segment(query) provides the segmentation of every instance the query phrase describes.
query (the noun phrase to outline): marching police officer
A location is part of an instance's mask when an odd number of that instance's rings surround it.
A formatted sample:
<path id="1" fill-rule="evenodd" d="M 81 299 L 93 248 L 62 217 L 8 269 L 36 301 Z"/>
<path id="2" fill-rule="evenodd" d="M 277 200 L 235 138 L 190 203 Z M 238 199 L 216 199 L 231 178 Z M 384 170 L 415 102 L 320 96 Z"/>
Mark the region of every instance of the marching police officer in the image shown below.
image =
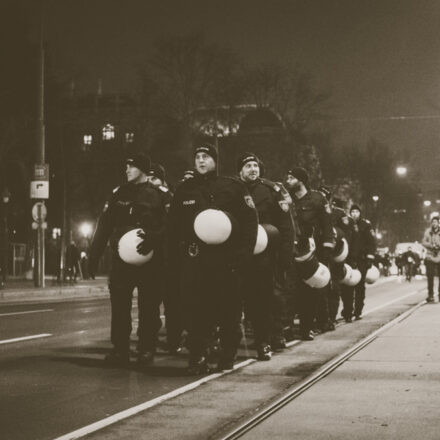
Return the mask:
<path id="1" fill-rule="evenodd" d="M 112 248 L 112 264 L 109 279 L 109 285 L 111 304 L 111 338 L 114 348 L 105 358 L 109 362 L 118 365 L 123 365 L 129 363 L 130 336 L 132 328 L 131 319 L 132 293 L 136 286 L 138 291 L 138 302 L 139 318 L 137 356 L 138 362 L 143 365 L 151 363 L 154 357 L 158 331 L 162 325 L 159 317 L 160 291 L 159 268 L 162 262 L 162 242 L 165 229 L 165 209 L 159 190 L 148 181 L 147 177 L 150 167 L 150 159 L 142 154 L 135 154 L 126 159 L 126 169 L 127 183 L 115 189 L 111 197 L 105 205 L 97 224 L 90 251 L 89 268 L 91 275 L 95 273 L 100 256 L 109 240 Z"/>
<path id="2" fill-rule="evenodd" d="M 245 153 L 238 159 L 237 166 L 240 178 L 245 184 L 256 206 L 260 225 L 256 248 L 253 257 L 243 271 L 242 276 L 242 290 L 245 302 L 253 326 L 258 358 L 260 360 L 270 360 L 272 355 L 270 343 L 272 326 L 272 308 L 275 300 L 274 295 L 275 272 L 276 266 L 279 271 L 284 272 L 288 269 L 293 261 L 293 226 L 289 204 L 283 195 L 280 185 L 260 177 L 260 160 L 254 153 Z"/>
<path id="3" fill-rule="evenodd" d="M 337 198 L 332 196 L 331 190 L 328 187 L 322 186 L 319 189 L 331 205 L 331 214 L 332 224 L 334 228 L 337 228 L 339 239 L 345 239 L 349 249 L 354 229 L 354 220 L 347 214 L 343 208 L 343 201 Z M 329 318 L 331 328 L 334 328 L 339 307 L 341 292 L 340 277 L 344 262 L 338 263 L 332 262 L 330 266 L 332 277 L 328 300 Z"/>
<path id="4" fill-rule="evenodd" d="M 335 240 L 331 217 L 331 208 L 324 196 L 319 192 L 309 188 L 309 179 L 306 169 L 299 167 L 294 167 L 287 172 L 286 185 L 292 197 L 295 206 L 296 218 L 299 227 L 298 236 L 298 248 L 309 247 L 311 242 L 316 248 L 316 256 L 321 264 L 328 266 L 335 244 Z M 329 320 L 327 299 L 329 286 L 325 285 L 321 288 L 312 287 L 301 279 L 299 283 L 299 298 L 300 332 L 303 340 L 310 340 L 314 338 L 312 331 L 314 326 L 315 310 L 318 328 L 322 331 L 328 330 Z"/>
<path id="5" fill-rule="evenodd" d="M 361 209 L 359 205 L 353 204 L 350 209 L 350 214 L 353 220 L 353 231 L 350 244 L 350 249 L 347 262 L 350 266 L 359 270 L 361 274 L 361 281 L 354 287 L 343 285 L 341 288 L 342 292 L 343 308 L 342 315 L 346 322 L 351 322 L 354 314 L 355 319 L 361 319 L 362 311 L 364 306 L 365 294 L 365 280 L 367 271 L 372 267 L 375 257 L 376 248 L 375 237 L 375 232 L 369 220 L 366 219 L 361 216 Z M 353 300 L 354 302 L 354 310 L 353 307 Z"/>
<path id="6" fill-rule="evenodd" d="M 256 241 L 258 221 L 254 204 L 244 184 L 237 179 L 217 175 L 217 151 L 213 145 L 203 144 L 194 150 L 195 176 L 182 183 L 177 189 L 169 213 L 169 255 L 176 265 L 180 265 L 182 297 L 186 319 L 185 327 L 188 332 L 188 346 L 190 354 L 188 372 L 193 375 L 208 371 L 207 357 L 210 333 L 217 324 L 220 328 L 221 353 L 218 365 L 219 370 L 232 368 L 241 337 L 241 303 L 238 291 L 238 271 L 244 267 L 252 256 Z"/>

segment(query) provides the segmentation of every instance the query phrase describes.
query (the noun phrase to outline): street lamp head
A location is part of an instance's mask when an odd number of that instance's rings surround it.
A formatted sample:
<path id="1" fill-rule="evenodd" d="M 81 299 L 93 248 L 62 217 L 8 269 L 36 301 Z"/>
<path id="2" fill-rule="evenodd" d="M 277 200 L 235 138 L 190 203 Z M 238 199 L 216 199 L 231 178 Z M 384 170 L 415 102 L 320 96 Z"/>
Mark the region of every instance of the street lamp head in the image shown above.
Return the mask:
<path id="1" fill-rule="evenodd" d="M 5 204 L 9 202 L 10 198 L 10 192 L 7 187 L 4 187 L 2 193 L 2 200 Z"/>
<path id="2" fill-rule="evenodd" d="M 431 206 L 431 201 L 429 200 L 425 200 L 423 203 L 425 207 L 427 207 Z"/>
<path id="3" fill-rule="evenodd" d="M 91 236 L 92 232 L 92 226 L 90 223 L 86 222 L 85 222 L 81 224 L 79 229 L 83 237 L 87 238 Z"/>
<path id="4" fill-rule="evenodd" d="M 398 166 L 396 169 L 396 171 L 397 175 L 402 177 L 406 176 L 407 172 L 408 171 L 406 166 Z"/>
<path id="5" fill-rule="evenodd" d="M 377 195 L 373 195 L 372 198 L 373 201 L 376 202 L 379 200 L 379 196 Z"/>

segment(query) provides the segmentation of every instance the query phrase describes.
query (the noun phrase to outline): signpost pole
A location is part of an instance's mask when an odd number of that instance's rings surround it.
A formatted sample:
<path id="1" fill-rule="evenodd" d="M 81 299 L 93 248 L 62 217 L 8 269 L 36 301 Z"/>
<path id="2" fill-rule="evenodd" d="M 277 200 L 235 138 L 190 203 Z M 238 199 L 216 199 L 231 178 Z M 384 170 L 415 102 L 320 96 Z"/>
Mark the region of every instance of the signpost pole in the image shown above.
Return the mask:
<path id="1" fill-rule="evenodd" d="M 34 171 L 34 180 L 31 184 L 31 198 L 44 199 L 48 199 L 48 189 L 49 179 L 48 166 L 45 162 L 45 102 L 44 98 L 45 92 L 45 57 L 44 50 L 43 27 L 44 12 L 43 8 L 44 4 L 42 1 L 40 37 L 39 84 L 38 109 L 38 130 L 39 134 L 38 138 L 37 159 Z M 42 211 L 41 205 L 38 205 L 37 233 L 36 261 L 37 267 L 35 285 L 38 287 L 45 287 L 45 230 L 43 224 L 43 220 L 41 215 Z"/>

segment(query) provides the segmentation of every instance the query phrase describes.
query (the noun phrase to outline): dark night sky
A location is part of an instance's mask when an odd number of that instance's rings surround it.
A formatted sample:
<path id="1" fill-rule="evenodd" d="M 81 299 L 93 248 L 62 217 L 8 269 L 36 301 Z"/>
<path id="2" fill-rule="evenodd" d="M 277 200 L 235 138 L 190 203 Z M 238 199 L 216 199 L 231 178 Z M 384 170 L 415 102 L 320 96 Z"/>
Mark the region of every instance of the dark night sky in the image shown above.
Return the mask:
<path id="1" fill-rule="evenodd" d="M 210 40 L 232 47 L 249 62 L 270 61 L 297 63 L 313 72 L 320 85 L 332 90 L 332 115 L 343 119 L 362 119 L 358 121 L 342 121 L 334 125 L 338 142 L 365 142 L 371 135 L 401 151 L 406 148 L 422 157 L 438 158 L 435 166 L 440 167 L 440 119 L 420 119 L 399 121 L 375 120 L 371 118 L 405 115 L 440 115 L 440 0 L 234 0 L 161 0 L 69 0 L 47 0 L 47 37 L 55 65 L 75 77 L 78 92 L 90 91 L 96 87 L 98 78 L 102 79 L 104 92 L 136 91 L 136 67 L 147 56 L 153 40 L 162 35 L 173 35 L 201 29 Z M 435 177 L 434 160 L 428 160 L 428 179 Z M 421 167 L 422 160 L 413 166 Z"/>

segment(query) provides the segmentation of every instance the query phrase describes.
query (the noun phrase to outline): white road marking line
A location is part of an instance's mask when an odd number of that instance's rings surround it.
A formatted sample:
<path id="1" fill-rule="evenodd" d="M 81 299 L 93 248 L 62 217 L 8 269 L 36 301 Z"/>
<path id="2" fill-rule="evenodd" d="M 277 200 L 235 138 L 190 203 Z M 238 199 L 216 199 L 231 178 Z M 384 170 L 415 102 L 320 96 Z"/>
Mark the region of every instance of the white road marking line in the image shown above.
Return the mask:
<path id="1" fill-rule="evenodd" d="M 393 300 L 367 311 L 368 312 L 363 313 L 364 316 L 369 314 L 386 307 L 390 305 L 408 297 L 416 294 L 421 292 L 421 290 L 419 289 L 403 296 L 401 296 Z"/>
<path id="2" fill-rule="evenodd" d="M 48 337 L 53 335 L 51 334 L 36 334 L 38 335 L 33 335 L 22 337 L 4 340 L 0 340 L 0 344 L 5 344 L 17 342 L 25 341 L 34 339 Z"/>
<path id="3" fill-rule="evenodd" d="M 255 359 L 248 359 L 235 365 L 234 364 L 234 369 L 212 374 L 174 390 L 168 393 L 128 409 L 115 414 L 99 421 L 57 438 L 54 440 L 72 440 L 80 438 L 97 431 L 117 422 L 132 416 L 172 398 L 176 397 L 186 392 L 194 389 L 205 383 L 229 373 L 234 370 L 241 368 L 255 362 Z"/>
<path id="4" fill-rule="evenodd" d="M 0 314 L 0 317 L 5 316 L 9 316 L 25 314 L 39 313 L 48 312 L 54 311 L 54 309 L 41 309 L 39 310 L 35 310 L 19 312 L 13 312 Z"/>
<path id="5" fill-rule="evenodd" d="M 69 433 L 55 439 L 56 440 L 73 440 L 78 439 L 116 423 L 157 405 L 167 400 L 171 399 L 194 389 L 205 383 L 248 365 L 256 362 L 256 359 L 248 359 L 240 363 L 236 364 L 232 370 L 215 373 L 176 389 L 168 393 L 128 409 L 120 412 L 101 420 Z M 286 346 L 289 348 L 301 342 L 300 340 L 295 340 L 287 343 Z M 387 303 L 386 306 L 408 296 L 413 295 L 418 292 L 413 292 L 394 301 Z M 367 312 L 366 314 L 370 313 L 380 308 L 380 307 Z"/>

